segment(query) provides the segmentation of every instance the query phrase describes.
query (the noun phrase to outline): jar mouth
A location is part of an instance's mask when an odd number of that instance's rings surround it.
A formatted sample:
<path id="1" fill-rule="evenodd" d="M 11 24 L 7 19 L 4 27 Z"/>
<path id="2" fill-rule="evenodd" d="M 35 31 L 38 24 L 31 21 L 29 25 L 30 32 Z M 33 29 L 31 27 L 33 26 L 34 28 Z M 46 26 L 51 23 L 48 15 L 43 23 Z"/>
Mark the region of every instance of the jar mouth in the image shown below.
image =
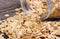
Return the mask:
<path id="1" fill-rule="evenodd" d="M 48 13 L 45 14 L 41 16 L 41 20 L 45 20 L 46 19 L 50 16 L 52 8 L 51 0 L 46 0 L 47 5 L 48 9 Z M 24 12 L 28 14 L 28 13 L 30 10 L 30 8 L 26 1 L 27 0 L 21 0 L 23 1 L 20 0 L 22 9 Z"/>

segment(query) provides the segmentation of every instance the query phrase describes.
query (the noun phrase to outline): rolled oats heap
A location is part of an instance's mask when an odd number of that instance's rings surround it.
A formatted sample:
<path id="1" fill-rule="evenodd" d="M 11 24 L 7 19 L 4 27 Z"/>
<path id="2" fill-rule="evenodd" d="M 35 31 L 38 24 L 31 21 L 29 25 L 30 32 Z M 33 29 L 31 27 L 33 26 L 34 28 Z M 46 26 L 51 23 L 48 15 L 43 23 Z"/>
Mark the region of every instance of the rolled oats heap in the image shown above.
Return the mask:
<path id="1" fill-rule="evenodd" d="M 17 15 L 15 15 L 12 17 L 7 18 L 0 26 L 0 39 L 60 39 L 60 21 L 43 21 L 43 23 L 40 19 L 40 15 L 42 14 L 42 15 L 46 13 L 47 12 L 47 8 L 46 1 L 44 0 L 28 0 L 30 7 L 32 11 L 30 12 L 28 13 L 30 14 L 25 14 L 22 10 L 20 13 L 19 9 L 15 9 L 19 12 L 16 12 Z M 42 5 L 42 3 L 43 3 L 43 4 Z"/>

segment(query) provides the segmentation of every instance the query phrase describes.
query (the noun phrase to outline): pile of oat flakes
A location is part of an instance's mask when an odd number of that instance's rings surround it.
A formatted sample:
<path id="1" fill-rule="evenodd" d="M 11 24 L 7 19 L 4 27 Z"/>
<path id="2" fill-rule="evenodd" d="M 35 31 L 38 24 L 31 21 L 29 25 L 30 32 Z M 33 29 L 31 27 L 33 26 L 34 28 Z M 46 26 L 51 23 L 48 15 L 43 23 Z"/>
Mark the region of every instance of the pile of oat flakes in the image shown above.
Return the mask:
<path id="1" fill-rule="evenodd" d="M 54 21 L 52 22 L 52 21 L 45 21 L 43 22 L 40 20 L 40 15 L 41 15 L 41 13 L 46 13 L 47 11 L 43 11 L 46 10 L 46 8 L 41 8 L 41 5 L 40 5 L 43 2 L 39 0 L 35 0 L 35 1 L 34 0 L 30 2 L 31 3 L 34 1 L 35 6 L 32 6 L 32 5 L 30 6 L 32 10 L 32 12 L 29 12 L 29 14 L 26 14 L 24 12 L 17 12 L 17 15 L 13 16 L 13 17 L 6 18 L 8 19 L 3 22 L 0 26 L 0 39 L 60 39 L 60 21 L 58 22 L 57 21 Z M 17 8 L 16 10 L 18 10 Z M 45 3 L 45 2 L 44 2 Z M 35 3 L 36 3 L 36 4 Z M 37 6 L 36 5 L 37 5 Z M 38 6 L 39 5 L 39 6 Z M 36 6 L 36 7 L 35 6 Z M 40 8 L 39 7 L 40 7 Z M 39 10 L 38 10 L 39 9 Z"/>

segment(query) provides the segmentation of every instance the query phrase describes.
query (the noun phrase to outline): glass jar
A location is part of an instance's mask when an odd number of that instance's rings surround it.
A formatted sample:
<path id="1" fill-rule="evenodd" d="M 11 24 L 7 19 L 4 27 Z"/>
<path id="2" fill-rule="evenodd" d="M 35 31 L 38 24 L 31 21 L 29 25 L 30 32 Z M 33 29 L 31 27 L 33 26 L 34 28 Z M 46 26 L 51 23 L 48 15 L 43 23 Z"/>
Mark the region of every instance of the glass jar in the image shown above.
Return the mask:
<path id="1" fill-rule="evenodd" d="M 45 14 L 41 16 L 41 19 L 44 20 L 48 18 L 60 17 L 60 0 L 46 0 L 47 5 L 48 9 L 48 13 Z"/>
<path id="2" fill-rule="evenodd" d="M 44 13 L 41 15 L 41 20 L 44 20 L 48 18 L 53 18 L 53 17 L 60 17 L 60 0 L 32 0 L 32 3 L 31 6 L 29 5 L 29 0 L 22 0 L 22 1 L 20 0 L 21 3 L 21 5 L 24 12 L 28 13 L 30 11 L 30 9 L 32 7 L 32 9 L 31 9 L 33 11 L 35 8 L 37 12 L 37 10 L 40 11 L 39 13 L 41 13 L 41 11 L 42 9 L 39 8 L 43 8 L 41 7 L 44 4 L 40 2 L 43 1 L 45 3 L 46 2 L 46 4 L 45 5 L 47 4 L 47 6 L 45 6 L 45 7 L 47 7 L 47 12 L 46 13 Z M 37 2 L 36 1 L 39 1 L 38 3 L 41 3 L 41 4 L 37 4 Z M 37 6 L 35 7 L 35 6 Z M 30 0 L 31 1 L 31 0 Z M 27 2 L 28 2 L 28 3 Z M 31 2 L 30 3 L 31 3 Z M 36 3 L 36 4 L 35 3 Z M 39 6 L 40 6 L 40 7 Z M 44 7 L 44 6 L 43 7 Z M 37 7 L 38 7 L 38 8 Z M 36 8 L 37 8 L 37 9 Z M 42 12 L 43 12 L 43 11 Z"/>

